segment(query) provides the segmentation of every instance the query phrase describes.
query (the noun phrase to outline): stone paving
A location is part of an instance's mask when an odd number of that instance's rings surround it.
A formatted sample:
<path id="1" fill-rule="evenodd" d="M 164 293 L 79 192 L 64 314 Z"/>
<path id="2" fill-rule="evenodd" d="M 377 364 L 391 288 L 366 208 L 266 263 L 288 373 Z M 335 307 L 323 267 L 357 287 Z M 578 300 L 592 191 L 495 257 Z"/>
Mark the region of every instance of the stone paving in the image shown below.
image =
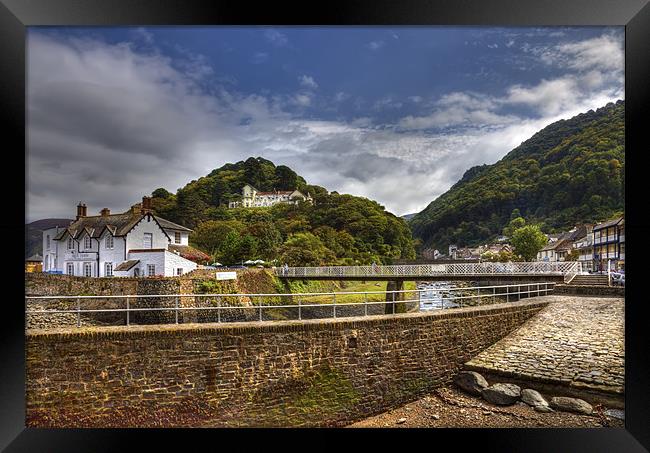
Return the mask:
<path id="1" fill-rule="evenodd" d="M 488 373 L 492 372 L 523 379 L 529 379 L 566 385 L 576 388 L 591 389 L 616 394 L 624 394 L 624 298 L 559 296 L 542 296 L 536 300 L 548 299 L 551 303 L 514 333 L 498 342 L 467 363 L 467 368 Z"/>

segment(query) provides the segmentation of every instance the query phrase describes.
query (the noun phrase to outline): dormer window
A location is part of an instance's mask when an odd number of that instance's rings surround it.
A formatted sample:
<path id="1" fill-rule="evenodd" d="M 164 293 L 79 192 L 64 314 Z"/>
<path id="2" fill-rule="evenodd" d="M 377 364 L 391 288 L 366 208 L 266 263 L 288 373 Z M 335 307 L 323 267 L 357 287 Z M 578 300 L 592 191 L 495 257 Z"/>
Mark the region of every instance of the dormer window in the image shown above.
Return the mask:
<path id="1" fill-rule="evenodd" d="M 69 238 L 68 241 L 68 249 L 70 250 L 74 250 L 74 240 L 73 238 Z"/>
<path id="2" fill-rule="evenodd" d="M 181 242 L 181 233 L 179 232 L 175 232 L 174 235 L 174 241 L 176 244 L 180 244 Z"/>
<path id="3" fill-rule="evenodd" d="M 84 247 L 85 249 L 89 249 L 92 248 L 91 238 L 89 236 L 85 236 L 84 241 Z"/>
<path id="4" fill-rule="evenodd" d="M 114 243 L 113 236 L 109 235 L 107 235 L 105 241 L 105 248 L 108 249 L 113 249 L 114 247 Z"/>

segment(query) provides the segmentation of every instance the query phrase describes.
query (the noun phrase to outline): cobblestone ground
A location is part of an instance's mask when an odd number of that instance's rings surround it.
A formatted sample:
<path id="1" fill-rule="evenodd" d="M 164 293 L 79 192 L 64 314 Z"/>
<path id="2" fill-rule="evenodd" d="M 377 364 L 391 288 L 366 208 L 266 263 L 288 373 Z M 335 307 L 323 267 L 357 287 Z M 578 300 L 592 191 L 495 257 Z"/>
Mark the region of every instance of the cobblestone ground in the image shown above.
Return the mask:
<path id="1" fill-rule="evenodd" d="M 504 372 L 515 377 L 540 379 L 575 387 L 595 389 L 618 394 L 624 393 L 624 298 L 559 296 L 546 296 L 539 299 L 548 299 L 552 303 L 511 335 L 495 344 L 467 363 L 468 367 L 489 372 Z"/>

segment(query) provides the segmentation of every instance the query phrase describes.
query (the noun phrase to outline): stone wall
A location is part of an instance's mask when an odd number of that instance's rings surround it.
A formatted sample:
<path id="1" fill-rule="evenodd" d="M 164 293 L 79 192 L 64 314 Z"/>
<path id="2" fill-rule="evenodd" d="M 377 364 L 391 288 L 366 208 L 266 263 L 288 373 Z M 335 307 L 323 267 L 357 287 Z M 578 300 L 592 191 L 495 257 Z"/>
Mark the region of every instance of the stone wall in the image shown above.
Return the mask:
<path id="1" fill-rule="evenodd" d="M 569 285 L 559 284 L 554 287 L 553 294 L 560 295 L 576 295 L 599 296 L 625 297 L 625 288 L 621 286 L 608 286 L 586 285 Z"/>
<path id="2" fill-rule="evenodd" d="M 414 400 L 436 387 L 447 384 L 464 363 L 523 324 L 547 304 L 533 299 L 527 301 L 436 312 L 331 320 L 275 322 L 116 327 L 28 331 L 26 338 L 26 371 L 27 427 L 205 426 L 341 426 Z"/>

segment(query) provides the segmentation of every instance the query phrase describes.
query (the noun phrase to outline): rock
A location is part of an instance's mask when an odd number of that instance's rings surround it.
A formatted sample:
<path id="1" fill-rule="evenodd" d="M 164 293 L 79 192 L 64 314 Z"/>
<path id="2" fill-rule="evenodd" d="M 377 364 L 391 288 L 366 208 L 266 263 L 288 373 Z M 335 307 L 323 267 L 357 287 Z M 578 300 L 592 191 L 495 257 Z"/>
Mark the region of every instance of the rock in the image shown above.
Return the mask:
<path id="1" fill-rule="evenodd" d="M 483 376 L 476 372 L 470 371 L 462 371 L 454 377 L 454 383 L 459 387 L 468 393 L 479 396 L 481 395 L 482 390 L 488 387 L 488 383 Z"/>
<path id="2" fill-rule="evenodd" d="M 521 393 L 521 399 L 527 404 L 534 407 L 539 406 L 548 406 L 548 402 L 544 399 L 540 393 L 535 390 L 531 389 L 523 389 Z"/>
<path id="3" fill-rule="evenodd" d="M 554 410 L 547 405 L 536 405 L 538 406 L 534 406 L 534 410 L 538 412 L 545 413 L 555 412 L 554 411 Z"/>
<path id="4" fill-rule="evenodd" d="M 494 404 L 503 405 L 512 405 L 520 398 L 521 392 L 519 385 L 498 383 L 483 389 L 481 395 L 488 401 Z"/>
<path id="5" fill-rule="evenodd" d="M 608 409 L 604 411 L 605 415 L 610 416 L 608 417 L 616 418 L 622 420 L 626 419 L 625 418 L 625 414 L 623 410 L 615 409 Z"/>
<path id="6" fill-rule="evenodd" d="M 398 419 L 396 423 L 398 424 L 402 424 L 406 422 L 408 420 L 405 418 L 402 418 Z"/>
<path id="7" fill-rule="evenodd" d="M 550 401 L 550 406 L 555 409 L 562 411 L 573 412 L 588 415 L 592 413 L 593 409 L 591 405 L 585 401 L 580 399 L 567 397 L 553 397 Z"/>

